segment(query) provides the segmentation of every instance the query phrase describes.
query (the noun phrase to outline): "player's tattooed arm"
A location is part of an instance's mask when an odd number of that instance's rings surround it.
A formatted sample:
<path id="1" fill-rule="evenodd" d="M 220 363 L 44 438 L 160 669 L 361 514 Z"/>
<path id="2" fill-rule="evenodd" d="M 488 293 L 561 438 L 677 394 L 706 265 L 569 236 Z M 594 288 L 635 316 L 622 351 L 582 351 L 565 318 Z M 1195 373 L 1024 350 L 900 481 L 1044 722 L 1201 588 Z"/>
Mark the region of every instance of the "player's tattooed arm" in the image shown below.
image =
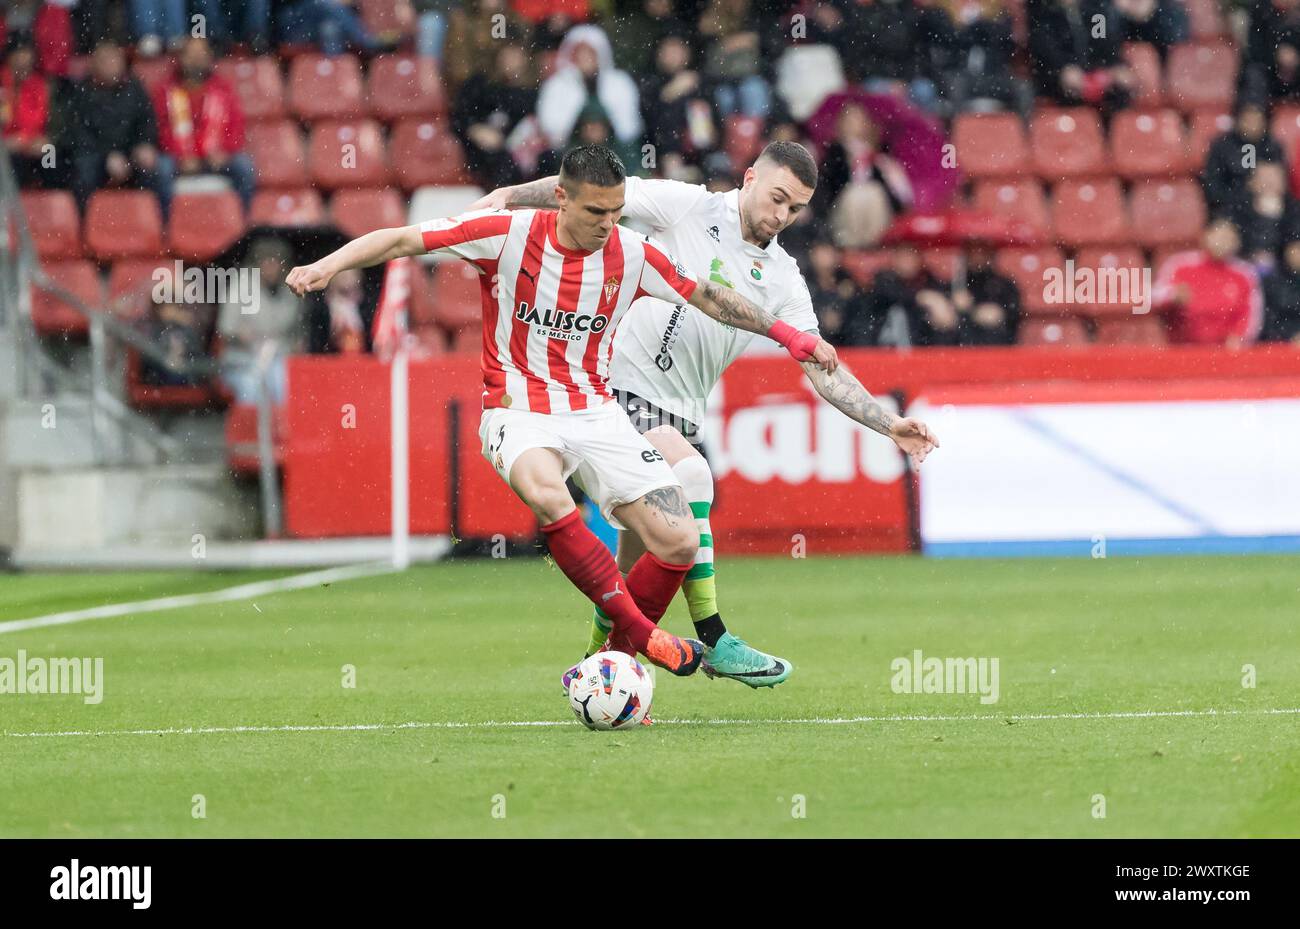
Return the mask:
<path id="1" fill-rule="evenodd" d="M 776 322 L 775 317 L 730 288 L 705 280 L 699 282 L 689 301 L 693 305 L 712 318 L 725 324 L 759 334 L 766 334 Z"/>
<path id="2" fill-rule="evenodd" d="M 508 209 L 512 207 L 527 208 L 558 208 L 558 202 L 555 196 L 555 190 L 559 183 L 558 176 L 550 176 L 538 180 L 522 184 L 497 188 L 471 205 L 469 211 L 488 209 Z"/>

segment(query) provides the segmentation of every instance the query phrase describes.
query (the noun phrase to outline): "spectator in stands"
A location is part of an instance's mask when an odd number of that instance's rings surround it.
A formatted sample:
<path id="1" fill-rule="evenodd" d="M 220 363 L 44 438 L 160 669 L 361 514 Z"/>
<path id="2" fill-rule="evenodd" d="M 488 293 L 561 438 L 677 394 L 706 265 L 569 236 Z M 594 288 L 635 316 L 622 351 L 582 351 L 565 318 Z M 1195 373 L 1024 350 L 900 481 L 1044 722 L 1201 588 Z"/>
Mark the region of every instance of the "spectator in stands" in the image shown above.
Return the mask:
<path id="1" fill-rule="evenodd" d="M 857 284 L 842 265 L 842 254 L 829 239 L 821 238 L 813 242 L 809 251 L 808 265 L 811 270 L 806 279 L 822 336 L 833 345 L 844 345 L 846 308 L 859 294 Z"/>
<path id="2" fill-rule="evenodd" d="M 947 287 L 924 268 L 919 251 L 907 245 L 895 253 L 892 269 L 883 270 L 877 274 L 870 289 L 859 297 L 851 300 L 846 305 L 842 344 L 853 346 L 890 346 L 901 348 L 917 345 L 956 345 L 959 341 L 959 315 L 947 293 Z"/>
<path id="3" fill-rule="evenodd" d="M 156 386 L 190 386 L 199 383 L 201 379 L 184 372 L 193 364 L 207 356 L 208 327 L 202 305 L 189 303 L 158 303 L 150 301 L 149 335 L 153 345 L 162 351 L 166 357 L 168 364 L 161 364 L 146 355 L 141 359 L 141 378 L 145 384 Z"/>
<path id="4" fill-rule="evenodd" d="M 294 0 L 281 8 L 279 22 L 281 41 L 294 44 L 316 43 L 325 55 L 340 55 L 350 47 L 369 53 L 392 50 L 396 44 L 379 40 L 367 30 L 356 8 L 356 0 Z"/>
<path id="5" fill-rule="evenodd" d="M 137 53 L 143 57 L 154 57 L 162 53 L 164 46 L 176 48 L 188 32 L 189 24 L 186 15 L 186 0 L 130 0 L 131 20 L 133 32 L 137 43 Z"/>
<path id="6" fill-rule="evenodd" d="M 562 42 L 556 58 L 554 74 L 542 83 L 539 93 L 537 114 L 542 130 L 553 149 L 566 149 L 573 139 L 580 119 L 595 116 L 609 123 L 620 146 L 638 148 L 644 140 L 638 86 L 629 74 L 614 67 L 611 48 L 605 30 L 593 25 L 582 25 L 572 28 Z"/>
<path id="7" fill-rule="evenodd" d="M 1262 280 L 1265 306 L 1265 320 L 1260 339 L 1271 341 L 1288 341 L 1300 345 L 1300 238 L 1288 242 L 1282 252 L 1281 266 Z"/>
<path id="8" fill-rule="evenodd" d="M 669 35 L 690 36 L 693 30 L 674 10 L 674 0 L 631 0 L 628 10 L 617 13 L 617 27 L 611 33 L 615 61 L 635 76 L 647 75 L 654 70 L 656 51 L 664 38 Z"/>
<path id="9" fill-rule="evenodd" d="M 968 245 L 964 287 L 956 287 L 952 297 L 952 304 L 960 315 L 960 342 L 964 345 L 1013 345 L 1016 341 L 1020 319 L 1020 294 L 1015 282 L 999 273 L 994 267 L 994 253 L 987 243 L 973 242 Z"/>
<path id="10" fill-rule="evenodd" d="M 1244 54 L 1243 86 L 1248 92 L 1272 98 L 1282 98 L 1300 95 L 1300 0 L 1250 0 L 1247 5 L 1250 21 L 1247 44 Z"/>
<path id="11" fill-rule="evenodd" d="M 698 25 L 699 34 L 711 41 L 703 65 L 704 74 L 709 78 L 720 115 L 724 118 L 737 113 L 749 116 L 767 117 L 771 106 L 771 89 L 762 75 L 759 36 L 751 21 L 750 0 L 709 0 L 708 5 L 700 17 Z"/>
<path id="12" fill-rule="evenodd" d="M 417 54 L 442 60 L 451 11 L 459 5 L 452 0 L 410 0 L 410 5 L 415 21 L 415 40 Z"/>
<path id="13" fill-rule="evenodd" d="M 252 305 L 246 306 L 233 299 L 219 308 L 218 331 L 223 341 L 221 360 L 221 377 L 239 403 L 255 403 L 259 395 L 258 371 L 260 364 L 266 372 L 266 384 L 272 402 L 279 403 L 284 399 L 286 382 L 285 364 L 287 356 L 303 351 L 306 344 L 306 329 L 302 314 L 303 304 L 284 283 L 292 262 L 292 251 L 282 239 L 266 236 L 252 242 L 246 264 L 257 271 L 258 279 Z"/>
<path id="14" fill-rule="evenodd" d="M 1095 105 L 1107 113 L 1126 106 L 1130 100 L 1134 79 L 1122 56 L 1122 27 L 1114 8 L 1105 0 L 1035 0 L 1029 3 L 1029 50 L 1038 93 L 1065 105 Z"/>
<path id="15" fill-rule="evenodd" d="M 1266 105 L 1255 100 L 1248 99 L 1239 101 L 1232 129 L 1215 139 L 1208 152 L 1201 175 L 1207 205 L 1213 212 L 1227 209 L 1245 193 L 1247 180 L 1254 165 L 1264 162 L 1284 162 L 1285 158 L 1281 144 L 1268 132 L 1268 114 Z"/>
<path id="16" fill-rule="evenodd" d="M 1201 249 L 1177 254 L 1168 258 L 1161 267 L 1154 287 L 1153 308 L 1169 314 L 1171 342 L 1216 345 L 1239 348 L 1256 340 L 1261 327 L 1263 314 L 1263 297 L 1259 277 L 1254 267 L 1236 257 L 1240 244 L 1239 232 L 1229 219 L 1219 218 L 1210 222 L 1204 231 Z"/>
<path id="17" fill-rule="evenodd" d="M 1114 5 L 1122 30 L 1122 40 L 1126 42 L 1145 42 L 1155 47 L 1162 61 L 1166 59 L 1169 49 L 1174 45 L 1187 40 L 1189 31 L 1188 14 L 1179 0 L 1114 0 Z"/>
<path id="18" fill-rule="evenodd" d="M 933 8 L 932 29 L 939 84 L 949 112 L 955 113 L 968 109 L 985 111 L 1005 107 L 1013 108 L 1027 115 L 1033 104 L 1032 91 L 1025 82 L 1013 75 L 1011 66 L 1015 48 L 1011 17 L 1002 0 L 942 0 Z"/>
<path id="19" fill-rule="evenodd" d="M 233 43 L 242 43 L 248 45 L 253 54 L 259 55 L 268 52 L 271 32 L 271 7 L 274 0 L 192 0 L 193 9 L 206 17 L 206 36 L 219 49 L 227 49 Z"/>
<path id="20" fill-rule="evenodd" d="M 512 140 L 512 134 L 526 132 L 528 127 L 519 128 L 521 124 L 529 120 L 536 108 L 537 94 L 527 51 L 517 42 L 498 43 L 494 70 L 491 75 L 475 73 L 464 82 L 457 96 L 452 115 L 452 125 L 465 148 L 468 165 L 480 186 L 490 190 L 523 182 L 523 173 L 512 153 L 512 148 L 522 143 L 521 139 Z"/>
<path id="21" fill-rule="evenodd" d="M 898 92 L 904 90 L 913 103 L 927 110 L 934 110 L 939 100 L 931 72 L 931 47 L 935 37 L 934 18 L 928 9 L 913 0 L 871 0 L 855 7 L 846 5 L 851 24 L 848 34 L 837 46 L 849 77 L 855 81 L 865 79 L 866 89 L 873 92 Z"/>
<path id="22" fill-rule="evenodd" d="M 0 13 L 0 45 L 6 44 L 10 35 L 27 35 L 31 40 L 35 53 L 35 70 L 47 77 L 65 77 L 72 52 L 73 32 L 71 10 L 78 0 L 8 0 L 5 11 Z"/>
<path id="23" fill-rule="evenodd" d="M 29 35 L 18 33 L 10 37 L 3 68 L 0 72 L 0 133 L 11 160 L 17 182 L 20 187 L 60 187 L 60 179 L 56 172 L 58 158 L 51 159 L 45 156 L 54 154 L 47 146 L 49 142 L 47 130 L 50 104 L 50 92 L 47 80 L 35 71 L 35 50 Z"/>
<path id="24" fill-rule="evenodd" d="M 575 24 L 586 22 L 590 17 L 589 0 L 511 0 L 511 4 L 518 14 L 533 25 L 533 43 L 543 49 L 555 49 Z"/>
<path id="25" fill-rule="evenodd" d="M 117 0 L 73 0 L 74 4 L 71 9 L 73 36 L 73 53 L 77 55 L 86 55 L 92 52 L 94 45 L 102 38 L 110 36 L 121 43 L 128 42 L 129 36 L 124 30 L 127 24 L 118 22 L 117 18 L 112 15 L 112 7 L 117 6 Z"/>
<path id="26" fill-rule="evenodd" d="M 245 121 L 240 100 L 233 88 L 221 77 L 214 74 L 212 52 L 207 39 L 191 37 L 184 42 L 179 55 L 177 75 L 161 83 L 154 93 L 160 146 L 159 171 L 169 186 L 177 174 L 190 175 L 205 173 L 220 174 L 229 178 L 247 210 L 250 206 L 256 183 L 256 173 L 251 157 L 242 151 L 245 143 Z"/>
<path id="27" fill-rule="evenodd" d="M 654 73 L 643 76 L 640 83 L 641 103 L 647 138 L 655 145 L 659 159 L 679 158 L 685 164 L 699 166 L 720 144 L 719 122 L 709 81 L 691 66 L 691 47 L 681 35 L 667 35 L 658 43 Z"/>
<path id="28" fill-rule="evenodd" d="M 355 354 L 364 352 L 366 347 L 365 330 L 361 314 L 361 307 L 363 300 L 363 277 L 360 271 L 354 269 L 341 272 L 333 277 L 324 292 L 324 299 L 329 314 L 330 336 L 329 344 L 334 353 Z"/>
<path id="29" fill-rule="evenodd" d="M 444 77 L 451 91 L 455 92 L 472 74 L 490 71 L 500 41 L 514 41 L 530 47 L 531 25 L 511 10 L 506 0 L 465 0 L 464 4 L 454 8 L 449 17 L 448 34 L 455 38 L 447 45 L 443 59 Z"/>
<path id="30" fill-rule="evenodd" d="M 851 102 L 842 109 L 837 119 L 835 139 L 827 147 L 819 171 L 819 181 L 811 206 L 840 248 L 867 248 L 876 244 L 896 214 L 904 210 L 911 202 L 911 187 L 905 171 L 881 146 L 879 129 L 860 105 Z"/>
<path id="31" fill-rule="evenodd" d="M 1279 162 L 1261 162 L 1251 173 L 1245 189 L 1225 211 L 1241 232 L 1241 251 L 1244 257 L 1261 269 L 1273 267 L 1284 243 L 1300 237 L 1300 205 L 1287 189 L 1287 175 L 1285 167 Z"/>
<path id="32" fill-rule="evenodd" d="M 158 197 L 165 215 L 170 202 L 171 190 L 158 170 L 157 126 L 153 107 L 141 83 L 127 72 L 123 49 L 110 39 L 97 44 L 91 59 L 89 76 L 72 86 L 62 111 L 62 123 L 54 132 L 57 148 L 72 160 L 73 192 L 83 209 L 93 192 L 102 186 L 134 186 L 152 190 Z"/>

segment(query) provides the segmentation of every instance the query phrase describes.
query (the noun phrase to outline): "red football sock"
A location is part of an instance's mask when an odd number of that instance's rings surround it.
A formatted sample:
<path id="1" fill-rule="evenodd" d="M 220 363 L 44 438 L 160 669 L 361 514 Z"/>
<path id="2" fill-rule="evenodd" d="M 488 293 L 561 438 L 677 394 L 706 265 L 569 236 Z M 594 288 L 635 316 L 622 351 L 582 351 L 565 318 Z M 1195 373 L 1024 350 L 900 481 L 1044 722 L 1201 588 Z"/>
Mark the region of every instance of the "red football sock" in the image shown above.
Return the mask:
<path id="1" fill-rule="evenodd" d="M 583 523 L 576 509 L 564 517 L 541 527 L 555 562 L 577 588 L 610 616 L 614 626 L 613 638 L 630 654 L 644 653 L 655 627 L 643 614 L 628 591 L 631 579 L 624 581 L 610 552 Z"/>
<path id="2" fill-rule="evenodd" d="M 637 606 L 648 620 L 657 624 L 676 595 L 692 565 L 688 564 L 681 565 L 665 562 L 648 552 L 641 556 L 627 575 L 627 588 Z M 611 650 L 627 652 L 630 644 L 615 628 L 610 637 Z"/>

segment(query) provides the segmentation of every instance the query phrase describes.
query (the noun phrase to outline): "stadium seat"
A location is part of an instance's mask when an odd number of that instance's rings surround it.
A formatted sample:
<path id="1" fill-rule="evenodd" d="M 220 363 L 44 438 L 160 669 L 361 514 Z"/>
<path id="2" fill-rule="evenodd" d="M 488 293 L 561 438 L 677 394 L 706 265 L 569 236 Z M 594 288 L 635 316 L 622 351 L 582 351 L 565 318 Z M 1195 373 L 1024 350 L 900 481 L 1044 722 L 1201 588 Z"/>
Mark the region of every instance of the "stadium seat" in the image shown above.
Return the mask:
<path id="1" fill-rule="evenodd" d="M 240 100 L 246 119 L 252 121 L 283 118 L 286 113 L 284 101 L 284 82 L 277 59 L 271 56 L 260 56 L 253 58 L 221 58 L 216 62 L 215 73 L 227 81 L 235 90 Z"/>
<path id="2" fill-rule="evenodd" d="M 1041 177 L 1048 179 L 1094 176 L 1107 173 L 1108 167 L 1104 135 L 1097 111 L 1083 107 L 1049 109 L 1035 113 L 1030 124 L 1030 143 L 1035 171 Z"/>
<path id="3" fill-rule="evenodd" d="M 462 261 L 453 261 L 437 265 L 433 273 L 434 316 L 439 325 L 454 333 L 465 328 L 476 328 L 480 325 L 482 316 L 481 284 L 482 276 L 473 265 Z"/>
<path id="4" fill-rule="evenodd" d="M 398 5 L 391 0 L 361 0 L 356 5 L 359 9 L 364 27 L 371 35 L 390 40 L 399 38 L 403 33 L 403 25 L 398 13 Z"/>
<path id="5" fill-rule="evenodd" d="M 393 130 L 391 141 L 391 155 L 398 183 L 407 192 L 425 186 L 467 185 L 472 183 L 461 146 L 448 125 L 439 121 L 423 119 L 404 119 L 397 122 Z"/>
<path id="6" fill-rule="evenodd" d="M 1183 253 L 1200 249 L 1200 243 L 1197 239 L 1160 246 L 1152 250 L 1151 259 L 1151 265 L 1157 275 L 1160 269 L 1169 258 Z"/>
<path id="7" fill-rule="evenodd" d="M 1164 102 L 1162 65 L 1157 50 L 1150 43 L 1130 42 L 1123 46 L 1123 57 L 1134 75 L 1136 83 L 1133 99 L 1134 105 L 1144 108 L 1154 108 L 1162 106 Z"/>
<path id="8" fill-rule="evenodd" d="M 143 375 L 143 359 L 135 349 L 128 349 L 126 353 L 125 373 L 126 399 L 133 408 L 144 411 L 157 411 L 164 410 L 176 412 L 219 408 L 226 402 L 217 384 L 169 385 L 154 385 L 145 382 Z"/>
<path id="9" fill-rule="evenodd" d="M 1211 39 L 1225 35 L 1228 31 L 1218 0 L 1184 0 L 1190 27 L 1190 34 L 1195 39 Z"/>
<path id="10" fill-rule="evenodd" d="M 894 260 L 894 251 L 885 249 L 876 250 L 846 250 L 841 253 L 842 266 L 861 288 L 869 288 L 878 272 L 891 268 Z"/>
<path id="11" fill-rule="evenodd" d="M 1118 173 L 1126 179 L 1184 174 L 1189 170 L 1188 147 L 1184 135 L 1182 119 L 1175 110 L 1166 109 L 1155 111 L 1124 111 L 1115 115 L 1110 128 L 1110 140 L 1112 160 Z"/>
<path id="12" fill-rule="evenodd" d="M 75 200 L 70 192 L 58 190 L 42 191 L 25 189 L 20 195 L 22 207 L 25 213 L 30 234 L 38 257 L 44 260 L 53 260 L 79 257 L 82 253 L 81 230 L 81 220 Z"/>
<path id="13" fill-rule="evenodd" d="M 406 212 L 403 200 L 397 189 L 389 187 L 376 189 L 345 189 L 333 194 L 330 205 L 330 212 L 334 225 L 350 238 L 355 238 L 377 229 L 402 226 L 406 225 Z"/>
<path id="14" fill-rule="evenodd" d="M 1101 302 L 1102 293 L 1094 292 L 1091 302 L 1075 304 L 1074 310 L 1085 317 L 1132 316 L 1134 304 L 1143 296 L 1140 273 L 1145 268 L 1149 268 L 1141 250 L 1132 246 L 1106 249 L 1093 247 L 1081 249 L 1073 261 L 1076 269 L 1088 269 L 1096 273 L 1113 269 L 1136 270 L 1139 274 L 1136 291 L 1132 277 L 1127 277 L 1122 285 L 1134 299 L 1127 303 L 1115 302 Z M 1103 274 L 1095 274 L 1095 280 L 1100 282 L 1106 279 Z"/>
<path id="15" fill-rule="evenodd" d="M 1167 73 L 1166 99 L 1172 105 L 1185 112 L 1205 107 L 1229 108 L 1234 97 L 1237 79 L 1238 59 L 1236 51 L 1230 44 L 1219 41 L 1185 43 L 1173 46 L 1169 54 Z"/>
<path id="16" fill-rule="evenodd" d="M 90 329 L 87 318 L 54 293 L 33 286 L 31 306 L 32 325 L 38 336 L 46 337 L 84 338 Z M 59 287 L 67 291 L 85 305 L 103 308 L 103 285 L 94 263 L 88 260 L 79 259 L 70 261 L 54 262 L 42 266 L 45 274 Z"/>
<path id="17" fill-rule="evenodd" d="M 1133 220 L 1134 238 L 1139 244 L 1150 247 L 1197 240 L 1206 222 L 1206 209 L 1200 184 L 1190 178 L 1165 181 L 1146 181 L 1135 184 L 1130 197 L 1130 212 Z"/>
<path id="18" fill-rule="evenodd" d="M 163 56 L 154 58 L 136 58 L 131 67 L 131 72 L 140 82 L 151 96 L 160 84 L 174 75 L 176 71 L 176 62 L 171 56 Z"/>
<path id="19" fill-rule="evenodd" d="M 365 108 L 361 67 L 356 57 L 349 54 L 330 56 L 319 54 L 304 54 L 292 60 L 289 73 L 289 109 L 300 118 L 309 121 L 324 119 L 355 119 L 364 115 Z"/>
<path id="20" fill-rule="evenodd" d="M 1075 317 L 1066 316 L 1059 319 L 1049 319 L 1043 318 L 1022 320 L 1019 328 L 1018 341 L 1020 345 L 1031 346 L 1051 346 L 1074 347 L 1086 346 L 1089 342 L 1087 329 L 1083 321 Z"/>
<path id="21" fill-rule="evenodd" d="M 1284 148 L 1288 157 L 1294 159 L 1297 149 L 1297 142 L 1300 138 L 1300 105 L 1292 104 L 1279 104 L 1273 112 L 1271 123 L 1271 132 L 1274 137 Z"/>
<path id="22" fill-rule="evenodd" d="M 1060 250 L 1054 247 L 1034 248 L 1008 248 L 999 250 L 995 259 L 995 269 L 1015 282 L 1020 292 L 1022 312 L 1028 315 L 1058 315 L 1064 310 L 1061 304 L 1048 304 L 1044 298 L 1046 281 L 1044 272 L 1049 268 L 1064 268 L 1064 260 Z"/>
<path id="23" fill-rule="evenodd" d="M 320 194 L 312 187 L 293 190 L 271 190 L 259 191 L 255 194 L 250 209 L 249 226 L 293 227 L 322 225 L 325 221 L 325 212 Z"/>
<path id="24" fill-rule="evenodd" d="M 957 248 L 929 248 L 922 251 L 922 258 L 923 264 L 927 271 L 941 280 L 947 282 L 953 280 L 963 253 Z"/>
<path id="25" fill-rule="evenodd" d="M 324 120 L 313 125 L 310 143 L 309 164 L 312 178 L 317 186 L 332 190 L 347 187 L 372 187 L 385 186 L 389 180 L 389 168 L 382 134 L 379 124 L 372 119 L 351 121 Z"/>
<path id="26" fill-rule="evenodd" d="M 1131 315 L 1109 319 L 1099 320 L 1097 325 L 1096 340 L 1099 345 L 1138 345 L 1156 347 L 1162 347 L 1168 344 L 1168 333 L 1164 322 L 1160 317 L 1152 315 Z"/>
<path id="27" fill-rule="evenodd" d="M 413 55 L 381 55 L 371 61 L 368 76 L 368 98 L 371 115 L 390 123 L 405 117 L 432 117 L 446 114 L 447 106 L 436 60 Z"/>
<path id="28" fill-rule="evenodd" d="M 237 195 L 229 190 L 221 193 L 179 194 L 173 199 L 168 227 L 168 243 L 171 253 L 186 261 L 205 262 L 218 256 L 238 240 L 244 231 L 245 223 L 242 205 Z"/>
<path id="29" fill-rule="evenodd" d="M 735 172 L 741 172 L 753 162 L 766 143 L 764 135 L 764 118 L 757 116 L 731 115 L 725 119 L 723 133 L 724 137 L 723 148 Z"/>
<path id="30" fill-rule="evenodd" d="M 1188 150 L 1191 170 L 1199 174 L 1202 169 L 1211 144 L 1218 137 L 1232 128 L 1233 118 L 1231 114 L 1223 110 L 1209 109 L 1201 109 L 1193 112 L 1189 137 Z"/>
<path id="31" fill-rule="evenodd" d="M 1113 178 L 1088 181 L 1070 180 L 1057 185 L 1053 193 L 1052 216 L 1056 239 L 1062 244 L 1075 247 L 1127 242 L 1131 237 L 1126 206 L 1119 181 Z"/>
<path id="32" fill-rule="evenodd" d="M 308 182 L 305 150 L 302 135 L 296 124 L 287 118 L 250 124 L 246 132 L 246 151 L 253 160 L 257 170 L 259 191 L 268 188 L 291 187 L 297 188 L 307 186 Z"/>
<path id="33" fill-rule="evenodd" d="M 235 474 L 254 475 L 260 472 L 260 461 L 257 451 L 257 430 L 258 412 L 256 404 L 235 404 L 230 406 L 226 414 L 225 435 L 227 450 L 227 461 Z M 277 466 L 282 464 L 284 448 L 288 433 L 288 411 L 283 407 L 276 407 L 272 421 L 272 457 Z"/>
<path id="34" fill-rule="evenodd" d="M 966 177 L 975 178 L 1004 177 L 1025 174 L 1030 164 L 1029 150 L 1024 125 L 1017 115 L 1009 113 L 962 113 L 953 120 L 952 139 L 957 155 L 957 167 Z"/>
<path id="35" fill-rule="evenodd" d="M 154 194 L 146 191 L 128 190 L 100 190 L 92 194 L 86 209 L 84 238 L 88 253 L 102 261 L 111 261 L 121 258 L 152 257 L 163 253 L 163 227 L 160 207 Z"/>
<path id="36" fill-rule="evenodd" d="M 147 259 L 124 259 L 114 263 L 108 276 L 108 296 L 114 315 L 126 319 L 141 319 L 148 315 L 149 306 L 152 302 L 152 293 L 155 282 L 154 272 L 160 268 L 171 274 L 174 270 L 174 260 L 160 256 Z"/>
<path id="37" fill-rule="evenodd" d="M 1028 223 L 1038 234 L 1045 234 L 1050 227 L 1049 214 L 1041 183 L 1033 178 L 1022 178 L 1018 180 L 997 181 L 987 180 L 976 183 L 972 205 L 977 210 L 1006 216 Z"/>

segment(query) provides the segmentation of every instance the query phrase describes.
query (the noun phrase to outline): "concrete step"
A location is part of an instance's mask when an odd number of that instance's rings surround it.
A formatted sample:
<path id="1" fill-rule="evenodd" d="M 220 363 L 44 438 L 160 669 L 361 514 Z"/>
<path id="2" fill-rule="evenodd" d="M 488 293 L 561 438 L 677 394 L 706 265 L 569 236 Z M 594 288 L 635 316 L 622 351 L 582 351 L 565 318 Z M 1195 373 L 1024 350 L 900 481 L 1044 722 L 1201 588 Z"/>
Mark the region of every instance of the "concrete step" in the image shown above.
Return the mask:
<path id="1" fill-rule="evenodd" d="M 55 395 L 46 399 L 11 400 L 3 412 L 3 420 L 0 424 L 0 467 L 55 469 L 89 467 L 102 463 L 127 464 L 154 464 L 159 460 L 159 453 L 135 433 L 124 430 L 105 416 L 100 437 L 96 437 L 89 396 Z"/>

